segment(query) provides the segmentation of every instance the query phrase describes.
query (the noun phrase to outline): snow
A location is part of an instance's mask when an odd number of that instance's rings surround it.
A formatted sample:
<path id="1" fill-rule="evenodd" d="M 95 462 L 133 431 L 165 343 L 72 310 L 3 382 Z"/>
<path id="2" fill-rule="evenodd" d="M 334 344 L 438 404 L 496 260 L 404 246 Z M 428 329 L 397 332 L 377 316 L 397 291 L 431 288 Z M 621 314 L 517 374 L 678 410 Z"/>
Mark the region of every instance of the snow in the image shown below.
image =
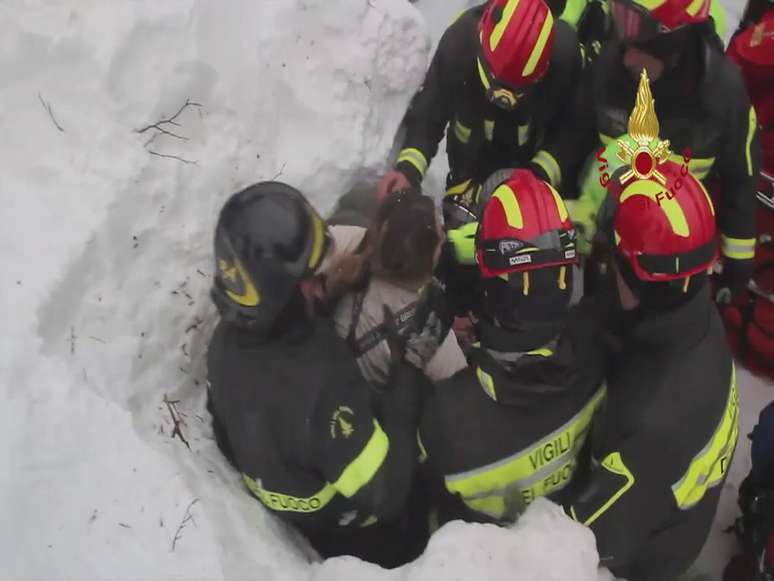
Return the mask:
<path id="1" fill-rule="evenodd" d="M 0 452 L 0 557 L 4 580 L 233 580 L 497 578 L 599 580 L 612 578 L 597 569 L 593 536 L 547 502 L 536 502 L 512 530 L 454 522 L 439 530 L 418 562 L 390 572 L 349 557 L 320 563 L 304 543 L 249 496 L 215 447 L 204 407 L 204 352 L 215 318 L 209 299 L 212 230 L 219 206 L 239 187 L 276 176 L 303 189 L 322 212 L 355 182 L 383 173 L 397 126 L 413 92 L 421 83 L 432 45 L 458 11 L 473 2 L 434 0 L 281 0 L 210 2 L 203 0 L 80 0 L 76 1 L 10 0 L 0 3 L 0 128 L 0 199 L 4 226 L 0 231 L 0 313 L 4 327 L 0 342 Z M 767 387 L 740 372 L 746 430 L 767 398 Z M 743 440 L 724 496 L 723 521 L 731 519 L 736 483 L 748 470 Z M 174 437 L 165 396 L 182 415 L 190 448 Z M 140 130 L 181 110 L 175 123 L 162 126 L 183 138 Z M 434 163 L 428 189 L 439 191 L 444 175 L 442 154 Z M 719 537 L 709 551 L 714 572 L 728 543 Z"/>

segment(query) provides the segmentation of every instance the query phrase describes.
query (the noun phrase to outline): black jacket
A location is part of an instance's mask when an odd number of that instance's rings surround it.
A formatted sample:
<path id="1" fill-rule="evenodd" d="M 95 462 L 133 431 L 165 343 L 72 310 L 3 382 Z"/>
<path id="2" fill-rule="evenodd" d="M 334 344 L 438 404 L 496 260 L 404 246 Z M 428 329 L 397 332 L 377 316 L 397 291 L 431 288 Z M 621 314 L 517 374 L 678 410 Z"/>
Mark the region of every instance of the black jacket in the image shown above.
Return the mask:
<path id="1" fill-rule="evenodd" d="M 394 516 L 401 509 L 408 492 L 418 453 L 415 434 L 418 412 L 417 389 L 405 376 L 382 400 L 382 415 L 376 418 L 369 384 L 363 379 L 346 343 L 337 336 L 330 321 L 319 320 L 309 335 L 293 339 L 261 341 L 231 325 L 221 322 L 213 334 L 208 353 L 210 397 L 219 443 L 243 476 L 249 489 L 269 510 L 306 531 L 352 529 Z"/>
<path id="2" fill-rule="evenodd" d="M 420 434 L 430 472 L 437 482 L 442 480 L 448 494 L 460 496 L 470 514 L 462 512 L 442 515 L 443 519 L 460 518 L 483 520 L 512 521 L 537 497 L 548 495 L 555 499 L 570 483 L 579 465 L 592 421 L 604 402 L 604 377 L 606 370 L 606 351 L 595 317 L 586 301 L 573 310 L 565 328 L 558 339 L 544 348 L 523 354 L 513 362 L 501 363 L 481 349 L 474 350 L 469 368 L 438 384 L 434 394 L 426 403 L 420 427 Z"/>
<path id="3" fill-rule="evenodd" d="M 450 169 L 449 186 L 471 178 L 480 183 L 495 169 L 525 165 L 534 154 L 544 135 L 566 109 L 566 102 L 582 71 L 582 56 L 574 30 L 563 21 L 555 20 L 555 38 L 548 72 L 512 113 L 504 111 L 488 101 L 477 70 L 476 59 L 479 52 L 478 25 L 486 4 L 466 10 L 443 34 L 422 86 L 413 99 L 404 119 L 406 133 L 396 166 L 415 184 L 421 182 L 447 127 L 447 149 Z"/>
<path id="4" fill-rule="evenodd" d="M 727 257 L 740 260 L 752 258 L 755 232 L 755 190 L 760 161 L 757 124 L 743 81 L 735 64 L 725 57 L 714 33 L 709 32 L 695 45 L 692 72 L 680 68 L 651 84 L 662 139 L 668 139 L 676 161 L 682 165 L 682 152 L 690 148 L 689 170 L 707 185 L 711 175 L 718 178 L 723 204 L 717 211 L 719 227 L 724 236 L 723 252 Z M 627 132 L 627 122 L 634 103 L 638 83 L 625 68 L 622 61 L 623 47 L 615 40 L 605 45 L 594 63 L 588 68 L 575 98 L 571 122 L 548 137 L 545 145 L 533 160 L 555 187 L 561 185 L 564 194 L 571 196 L 575 191 L 581 166 L 600 142 L 605 143 Z"/>
<path id="5" fill-rule="evenodd" d="M 607 413 L 594 448 L 600 464 L 594 469 L 587 487 L 566 507 L 571 516 L 593 529 L 602 563 L 617 575 L 633 581 L 673 581 L 689 567 L 703 546 L 716 511 L 722 485 L 732 459 L 739 428 L 739 409 L 732 362 L 721 321 L 705 287 L 692 300 L 668 313 L 653 314 L 627 326 L 622 353 L 617 356 L 607 382 Z"/>

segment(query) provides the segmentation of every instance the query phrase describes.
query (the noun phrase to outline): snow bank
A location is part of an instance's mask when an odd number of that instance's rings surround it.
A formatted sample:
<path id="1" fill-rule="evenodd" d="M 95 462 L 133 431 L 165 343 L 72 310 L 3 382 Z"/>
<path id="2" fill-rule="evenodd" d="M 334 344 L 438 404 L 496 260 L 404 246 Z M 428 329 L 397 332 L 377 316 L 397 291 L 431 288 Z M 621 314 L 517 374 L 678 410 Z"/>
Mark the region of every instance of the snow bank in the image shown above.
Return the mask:
<path id="1" fill-rule="evenodd" d="M 205 411 L 203 355 L 214 318 L 207 296 L 211 269 L 211 234 L 217 212 L 229 193 L 252 182 L 277 176 L 304 189 L 323 212 L 356 181 L 381 174 L 400 119 L 426 68 L 429 42 L 421 15 L 409 3 L 397 0 L 234 0 L 216 3 L 204 0 L 12 1 L 0 3 L 0 127 L 0 192 L 4 226 L 0 233 L 0 302 L 4 327 L 0 342 L 0 425 L 4 426 L 0 462 L 0 559 L 6 579 L 262 580 L 355 578 L 408 579 L 435 577 L 442 571 L 487 578 L 519 573 L 520 578 L 597 579 L 593 538 L 546 503 L 538 504 L 513 531 L 455 523 L 438 532 L 424 558 L 400 571 L 386 572 L 353 559 L 339 559 L 310 568 L 314 556 L 297 537 L 250 498 L 213 444 Z M 171 409 L 179 411 L 190 448 L 172 435 Z M 145 127 L 179 113 L 161 132 Z M 550 556 L 561 541 L 563 559 Z"/>

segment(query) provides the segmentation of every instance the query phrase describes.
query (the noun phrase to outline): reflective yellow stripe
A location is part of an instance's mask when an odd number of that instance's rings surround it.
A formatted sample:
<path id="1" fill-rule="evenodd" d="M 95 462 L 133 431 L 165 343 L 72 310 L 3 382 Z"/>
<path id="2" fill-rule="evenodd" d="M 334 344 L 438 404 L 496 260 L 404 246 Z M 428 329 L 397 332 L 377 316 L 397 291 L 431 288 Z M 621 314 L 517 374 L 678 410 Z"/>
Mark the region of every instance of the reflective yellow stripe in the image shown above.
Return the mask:
<path id="1" fill-rule="evenodd" d="M 695 177 L 700 180 L 704 179 L 709 173 L 715 161 L 715 157 L 711 157 L 709 158 L 697 158 L 689 160 L 688 167 L 689 172 Z M 683 163 L 682 156 L 675 154 L 670 155 L 670 159 L 676 163 L 682 165 Z"/>
<path id="2" fill-rule="evenodd" d="M 481 367 L 477 367 L 476 372 L 479 382 L 482 387 L 487 394 L 492 400 L 497 401 L 496 392 L 494 386 L 494 381 L 491 375 L 482 370 Z"/>
<path id="3" fill-rule="evenodd" d="M 729 258 L 739 260 L 745 260 L 754 258 L 756 238 L 744 239 L 739 239 L 721 235 L 721 251 L 723 255 Z"/>
<path id="4" fill-rule="evenodd" d="M 646 180 L 640 180 L 632 183 L 625 188 L 619 199 L 619 203 L 623 204 L 628 198 L 638 195 L 644 196 L 657 203 L 666 216 L 675 234 L 682 237 L 688 237 L 690 232 L 687 220 L 683 210 L 678 202 L 676 196 L 670 199 L 661 185 L 655 182 Z"/>
<path id="5" fill-rule="evenodd" d="M 469 179 L 461 183 L 450 187 L 446 191 L 444 195 L 458 195 L 462 194 L 467 191 L 469 186 L 473 179 Z"/>
<path id="6" fill-rule="evenodd" d="M 471 129 L 466 127 L 458 120 L 454 124 L 454 131 L 455 135 L 461 143 L 467 144 L 469 140 L 471 133 Z"/>
<path id="7" fill-rule="evenodd" d="M 416 168 L 423 178 L 428 168 L 428 163 L 426 158 L 420 150 L 415 148 L 408 148 L 401 151 L 397 159 L 397 163 L 404 161 L 408 162 Z"/>
<path id="8" fill-rule="evenodd" d="M 720 484 L 729 467 L 736 444 L 739 428 L 739 401 L 735 373 L 735 369 L 732 363 L 731 381 L 728 399 L 723 416 L 711 439 L 702 451 L 694 457 L 687 471 L 679 481 L 672 485 L 672 491 L 678 506 L 682 510 L 686 510 L 697 504 L 704 496 L 707 490 Z"/>
<path id="9" fill-rule="evenodd" d="M 582 524 L 589 526 L 592 524 L 605 512 L 625 493 L 634 485 L 635 481 L 634 476 L 624 463 L 619 452 L 615 452 L 607 456 L 600 466 L 608 471 L 625 477 L 626 481 L 622 487 L 617 491 L 595 512 Z"/>
<path id="10" fill-rule="evenodd" d="M 548 357 L 552 355 L 553 355 L 554 351 L 548 348 L 540 348 L 527 352 L 528 355 L 536 355 L 544 357 Z"/>
<path id="11" fill-rule="evenodd" d="M 635 0 L 635 3 L 638 4 L 651 11 L 655 9 L 664 4 L 666 0 Z"/>
<path id="12" fill-rule="evenodd" d="M 594 414 L 600 408 L 606 394 L 606 388 L 602 385 L 592 399 L 570 420 L 550 434 L 513 455 L 491 464 L 467 472 L 445 476 L 446 487 L 453 494 L 459 493 L 466 504 L 472 508 L 495 518 L 506 516 L 510 499 L 517 498 L 524 504 L 528 504 L 538 497 L 560 490 L 568 484 L 574 473 L 578 454 L 585 443 Z"/>
<path id="13" fill-rule="evenodd" d="M 751 105 L 749 110 L 748 121 L 748 130 L 746 144 L 746 156 L 748 172 L 748 176 L 753 176 L 751 146 L 757 127 L 757 118 L 755 110 Z"/>
<path id="14" fill-rule="evenodd" d="M 563 223 L 568 217 L 568 211 L 564 202 L 558 192 L 548 183 L 548 186 L 554 198 L 554 199 L 560 219 Z"/>
<path id="15" fill-rule="evenodd" d="M 514 192 L 507 184 L 501 184 L 497 188 L 492 196 L 500 201 L 506 215 L 506 219 L 509 225 L 514 228 L 519 229 L 523 228 L 523 219 L 519 204 Z"/>
<path id="16" fill-rule="evenodd" d="M 377 523 L 378 521 L 377 517 L 373 515 L 372 514 L 369 518 L 360 525 L 360 528 L 363 528 L 371 526 Z"/>
<path id="17" fill-rule="evenodd" d="M 553 27 L 553 18 L 551 12 L 549 11 L 543 24 L 541 31 L 522 72 L 523 76 L 531 75 L 534 71 L 540 58 L 545 50 L 546 44 Z"/>
<path id="18" fill-rule="evenodd" d="M 522 125 L 518 126 L 518 143 L 520 146 L 526 143 L 528 139 L 529 135 L 530 125 L 528 124 L 526 125 Z"/>
<path id="19" fill-rule="evenodd" d="M 700 9 L 708 0 L 693 0 L 690 5 L 685 10 L 692 16 L 696 16 Z"/>
<path id="20" fill-rule="evenodd" d="M 313 226 L 314 230 L 313 239 L 313 246 L 308 263 L 308 267 L 313 270 L 317 268 L 321 262 L 324 239 L 324 225 L 320 217 L 315 213 L 313 216 Z"/>
<path id="21" fill-rule="evenodd" d="M 493 137 L 494 125 L 494 120 L 484 120 L 484 129 L 485 137 L 487 141 L 492 141 Z"/>
<path id="22" fill-rule="evenodd" d="M 531 160 L 538 165 L 544 170 L 550 181 L 551 185 L 556 186 L 561 182 L 561 172 L 559 164 L 553 156 L 548 152 L 544 150 L 540 150 Z"/>
<path id="23" fill-rule="evenodd" d="M 389 447 L 389 440 L 377 421 L 373 420 L 374 432 L 366 445 L 356 459 L 349 464 L 338 479 L 333 485 L 344 497 L 351 497 L 371 480 L 381 466 L 387 454 Z"/>
<path id="24" fill-rule="evenodd" d="M 566 282 L 566 266 L 562 265 L 560 269 L 559 277 L 558 282 L 558 287 L 562 290 L 566 290 L 567 287 Z"/>
<path id="25" fill-rule="evenodd" d="M 509 23 L 511 20 L 520 0 L 509 0 L 507 4 L 503 10 L 501 20 L 495 25 L 490 38 L 490 50 L 495 51 L 501 40 Z"/>
<path id="26" fill-rule="evenodd" d="M 417 430 L 417 442 L 420 453 L 419 458 L 420 464 L 426 461 L 428 457 L 428 454 L 424 445 L 421 438 L 421 434 Z"/>
<path id="27" fill-rule="evenodd" d="M 327 484 L 317 493 L 309 497 L 297 497 L 267 490 L 263 488 L 260 479 L 256 480 L 243 473 L 243 478 L 248 488 L 267 508 L 281 512 L 314 512 L 320 510 L 329 503 L 336 494 L 336 490 L 331 484 Z"/>
<path id="28" fill-rule="evenodd" d="M 485 89 L 489 90 L 490 86 L 488 78 L 485 72 L 482 64 L 480 58 L 477 58 L 477 67 L 481 81 Z"/>

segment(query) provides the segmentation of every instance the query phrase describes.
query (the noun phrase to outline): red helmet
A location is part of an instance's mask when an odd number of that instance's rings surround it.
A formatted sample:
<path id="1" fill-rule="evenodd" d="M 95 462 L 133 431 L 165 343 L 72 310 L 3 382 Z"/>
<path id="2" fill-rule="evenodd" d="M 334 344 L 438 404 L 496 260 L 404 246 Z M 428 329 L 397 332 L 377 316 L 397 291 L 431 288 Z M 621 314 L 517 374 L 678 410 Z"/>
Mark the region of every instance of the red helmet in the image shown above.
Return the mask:
<path id="1" fill-rule="evenodd" d="M 537 179 L 531 171 L 518 169 L 495 190 L 483 210 L 477 234 L 476 255 L 481 275 L 486 278 L 552 266 L 577 263 L 576 240 L 575 231 L 564 202 L 556 191 L 548 184 Z"/>
<path id="2" fill-rule="evenodd" d="M 655 176 L 644 179 L 637 179 L 621 184 L 619 180 L 611 180 L 608 189 L 616 206 L 613 223 L 615 244 L 620 257 L 627 262 L 638 279 L 647 282 L 659 282 L 686 278 L 710 269 L 718 255 L 718 247 L 714 209 L 711 199 L 701 182 L 689 173 L 686 167 L 671 161 L 657 164 L 658 176 L 665 180 L 664 186 Z"/>
<path id="3" fill-rule="evenodd" d="M 554 38 L 553 16 L 543 0 L 492 0 L 483 15 L 479 25 L 480 54 L 477 60 L 477 67 L 482 82 L 491 101 L 506 109 L 513 109 L 524 90 L 543 76 L 548 69 Z"/>
<path id="4" fill-rule="evenodd" d="M 707 21 L 710 15 L 710 6 L 711 0 L 610 0 L 610 13 L 618 34 L 624 41 L 634 43 L 645 43 L 660 35 L 666 34 L 690 25 Z"/>

